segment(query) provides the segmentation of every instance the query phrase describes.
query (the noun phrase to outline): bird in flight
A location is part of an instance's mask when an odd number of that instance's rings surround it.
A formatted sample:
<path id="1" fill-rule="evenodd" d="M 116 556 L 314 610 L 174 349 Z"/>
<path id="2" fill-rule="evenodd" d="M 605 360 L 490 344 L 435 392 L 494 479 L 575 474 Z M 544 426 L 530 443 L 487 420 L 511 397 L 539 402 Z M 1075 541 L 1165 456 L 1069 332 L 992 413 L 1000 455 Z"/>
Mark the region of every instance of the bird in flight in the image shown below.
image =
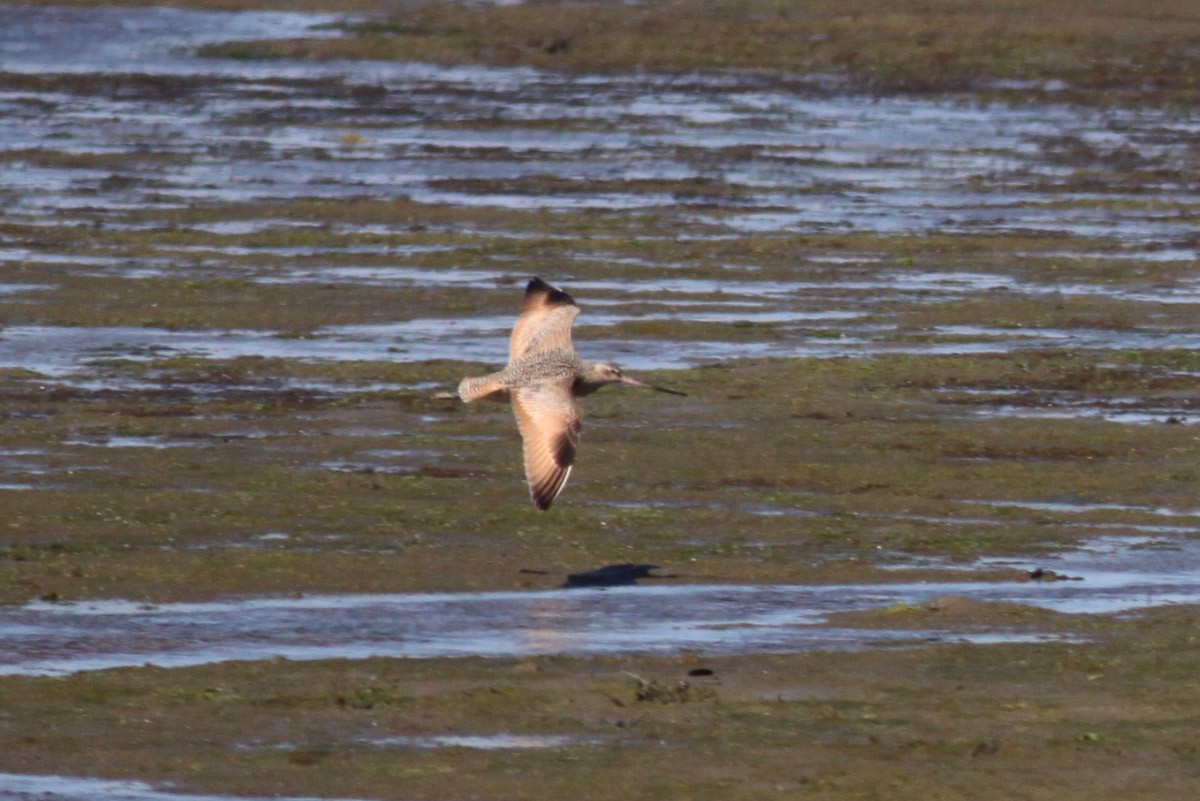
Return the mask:
<path id="1" fill-rule="evenodd" d="M 578 356 L 572 343 L 571 328 L 580 310 L 570 295 L 537 277 L 528 282 L 518 318 L 511 334 L 509 363 L 503 370 L 483 376 L 463 378 L 458 387 L 458 396 L 465 402 L 510 399 L 523 441 L 525 472 L 532 500 L 539 510 L 547 510 L 564 487 L 572 469 L 582 429 L 581 413 L 575 398 L 590 394 L 609 384 L 618 383 L 682 396 L 686 393 L 645 383 L 632 377 L 613 364 L 588 361 Z"/>

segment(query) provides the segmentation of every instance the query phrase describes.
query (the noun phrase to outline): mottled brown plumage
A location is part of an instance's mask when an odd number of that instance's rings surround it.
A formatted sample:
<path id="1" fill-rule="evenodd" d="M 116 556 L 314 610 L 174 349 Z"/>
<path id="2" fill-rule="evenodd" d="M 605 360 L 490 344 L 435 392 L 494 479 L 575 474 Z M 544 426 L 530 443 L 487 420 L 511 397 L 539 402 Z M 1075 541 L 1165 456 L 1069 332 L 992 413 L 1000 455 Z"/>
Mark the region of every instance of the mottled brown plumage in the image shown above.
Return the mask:
<path id="1" fill-rule="evenodd" d="M 520 311 L 510 339 L 510 359 L 505 369 L 485 376 L 464 378 L 457 392 L 464 403 L 484 399 L 511 400 L 524 445 L 524 465 L 531 496 L 538 509 L 547 510 L 566 484 L 573 465 L 582 429 L 581 415 L 575 398 L 595 391 L 608 384 L 621 383 L 679 395 L 683 393 L 643 383 L 622 373 L 615 365 L 584 360 L 576 354 L 571 338 L 571 327 L 580 310 L 570 295 L 536 277 L 528 282 Z"/>

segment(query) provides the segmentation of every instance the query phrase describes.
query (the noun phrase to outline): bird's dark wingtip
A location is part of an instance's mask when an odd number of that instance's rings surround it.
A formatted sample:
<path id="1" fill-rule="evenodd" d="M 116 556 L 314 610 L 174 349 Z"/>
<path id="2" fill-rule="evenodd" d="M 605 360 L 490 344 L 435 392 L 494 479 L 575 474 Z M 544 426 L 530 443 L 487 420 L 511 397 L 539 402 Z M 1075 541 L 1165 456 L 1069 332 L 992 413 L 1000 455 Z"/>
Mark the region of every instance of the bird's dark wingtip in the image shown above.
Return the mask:
<path id="1" fill-rule="evenodd" d="M 528 281 L 526 288 L 525 297 L 527 301 L 536 296 L 542 296 L 542 303 L 549 305 L 574 305 L 574 299 L 564 291 L 535 276 Z"/>

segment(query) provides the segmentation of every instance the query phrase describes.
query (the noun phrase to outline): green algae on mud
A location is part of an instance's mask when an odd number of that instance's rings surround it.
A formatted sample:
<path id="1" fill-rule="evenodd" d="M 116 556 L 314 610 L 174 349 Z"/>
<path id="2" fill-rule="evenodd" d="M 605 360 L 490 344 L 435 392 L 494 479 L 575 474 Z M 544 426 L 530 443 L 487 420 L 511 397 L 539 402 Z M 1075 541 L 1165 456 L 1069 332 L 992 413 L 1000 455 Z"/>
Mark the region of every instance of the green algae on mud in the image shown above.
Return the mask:
<path id="1" fill-rule="evenodd" d="M 630 798 L 699 797 L 756 798 L 783 793 L 816 798 L 926 797 L 937 792 L 981 798 L 1095 799 L 1185 797 L 1195 783 L 1196 608 L 1176 606 L 1117 621 L 1070 615 L 1063 625 L 1088 642 L 1032 645 L 944 645 L 859 652 L 774 655 L 565 658 L 238 662 L 179 669 L 119 669 L 60 678 L 1 677 L 0 769 L 126 778 L 133 763 L 139 778 L 194 792 L 394 798 L 399 781 L 406 799 L 474 796 L 610 798 L 615 791 Z M 495 749 L 429 744 L 446 735 L 526 735 L 525 748 Z M 995 612 L 960 606 L 953 611 L 965 624 L 995 624 Z"/>
<path id="2" fill-rule="evenodd" d="M 430 396 L 486 366 L 448 346 L 441 361 L 245 357 L 128 348 L 86 359 L 65 375 L 20 368 L 0 373 L 0 601 L 126 598 L 145 603 L 309 594 L 543 589 L 604 563 L 656 562 L 684 583 L 858 583 L 1021 580 L 1027 571 L 977 560 L 998 555 L 1031 560 L 1104 537 L 1194 537 L 1197 433 L 1170 415 L 1195 416 L 1196 352 L 1163 337 L 1161 345 L 835 359 L 738 359 L 646 376 L 690 393 L 686 400 L 608 391 L 586 401 L 586 433 L 573 481 L 550 515 L 528 504 L 514 422 L 506 407 L 465 408 Z M 870 611 L 840 622 L 913 632 L 900 649 L 851 654 L 499 659 L 236 663 L 181 669 L 122 669 L 58 678 L 0 677 L 0 768 L 156 780 L 199 792 L 380 797 L 767 797 L 1191 798 L 1196 780 L 1195 607 L 1089 617 L 953 599 Z M 913 235 L 844 231 L 749 234 L 734 225 L 748 198 L 742 186 L 691 178 L 583 183 L 558 175 L 434 184 L 475 203 L 496 192 L 565 202 L 603 189 L 648 202 L 640 209 L 516 209 L 376 197 L 196 200 L 160 187 L 170 170 L 225 151 L 175 155 L 167 138 L 128 154 L 32 148 L 9 154 L 7 164 L 111 174 L 69 174 L 108 201 L 130 184 L 149 205 L 78 206 L 65 217 L 27 210 L 0 223 L 11 278 L 28 286 L 0 297 L 4 324 L 222 332 L 240 326 L 303 345 L 339 325 L 491 315 L 510 321 L 526 273 L 592 286 L 576 293 L 588 315 L 654 308 L 623 288 L 679 278 L 711 282 L 687 301 L 728 301 L 721 283 L 793 282 L 787 312 L 850 311 L 892 346 L 964 339 L 991 345 L 1037 327 L 1154 336 L 1194 330 L 1193 303 L 1160 303 L 1165 288 L 1188 287 L 1196 269 L 1183 226 L 1197 215 L 1184 181 L 1195 154 L 1169 159 L 1057 134 L 1023 141 L 1054 169 L 1014 180 L 1057 212 L 1103 211 L 1090 234 L 923 231 Z M 278 47 L 307 55 L 350 55 L 365 42 L 403 57 L 424 46 L 432 58 L 593 70 L 606 35 L 654 17 L 612 57 L 612 69 L 705 69 L 838 71 L 846 88 L 977 91 L 1020 99 L 1140 103 L 1194 103 L 1191 6 L 1168 18 L 1128 3 L 1031 9 L 1019 1 L 949 16 L 908 5 L 774 7 L 745 30 L 821 37 L 752 48 L 742 30 L 720 29 L 720 12 L 686 3 L 419 10 L 400 27 Z M 254 88 L 209 77 L 1 74 L 9 91 L 129 100 L 188 99 L 238 86 L 247 97 L 278 100 L 299 85 L 279 80 Z M 296 155 L 315 163 L 353 154 L 381 123 L 361 114 L 387 92 L 334 80 L 305 82 L 308 99 L 345 99 L 354 128 L 337 111 L 306 121 L 303 105 L 221 118 L 222 125 L 314 124 L 318 133 Z M 633 335 L 668 350 L 679 340 L 737 342 L 844 336 L 836 320 L 793 332 L 728 313 L 728 321 L 634 319 L 578 328 L 581 349 Z M 466 120 L 424 119 L 430 130 L 605 131 L 620 120 L 507 120 L 467 109 Z M 713 170 L 754 161 L 803 166 L 808 155 L 755 144 L 721 149 L 678 145 L 679 163 Z M 928 623 L 959 631 L 1053 631 L 1081 642 L 946 647 L 920 639 Z M 516 751 L 414 747 L 439 734 L 572 736 L 569 743 Z M 1128 217 L 1181 223 L 1147 244 L 1107 226 Z M 514 24 L 482 32 L 505 47 L 473 50 L 438 21 L 459 18 L 465 35 L 496 18 Z M 546 22 L 586 18 L 599 25 L 542 49 L 520 37 L 557 35 Z M 504 153 L 433 143 L 416 154 L 486 162 Z M 252 129 L 232 147 L 243 164 L 269 159 L 268 143 Z M 1169 412 L 1120 424 L 1071 405 Z M 431 280 L 362 279 L 354 270 L 400 266 Z M 877 303 L 893 284 L 916 274 L 924 283 Z M 854 186 L 793 186 L 838 196 Z M 992 188 L 987 173 L 965 179 L 974 191 Z M 506 155 L 521 168 L 540 155 Z M 1022 415 L 1066 410 L 1065 420 Z M 1175 241 L 1184 256 L 1157 259 Z M 241 55 L 269 55 L 254 42 Z"/>
<path id="3" fill-rule="evenodd" d="M 597 564 L 639 561 L 662 564 L 694 581 L 892 580 L 878 569 L 920 554 L 960 560 L 1077 544 L 1097 530 L 1132 533 L 1161 521 L 1154 508 L 1189 509 L 1199 468 L 1191 428 L 1075 420 L 978 417 L 960 403 L 975 391 L 1081 392 L 1102 397 L 1175 392 L 1188 379 L 1111 364 L 1107 353 L 1070 352 L 988 356 L 751 361 L 653 376 L 691 394 L 679 401 L 619 391 L 588 399 L 586 437 L 572 484 L 551 516 L 532 510 L 523 487 L 516 430 L 506 407 L 466 408 L 432 397 L 433 389 L 371 388 L 422 379 L 451 385 L 471 367 L 459 363 L 343 365 L 274 360 L 173 360 L 104 367 L 108 381 L 154 378 L 147 388 L 45 391 L 42 377 L 10 374 L 2 383 L 7 413 L 0 440 L 11 481 L 19 477 L 25 488 L 5 490 L 4 599 L 118 597 L 158 600 L 267 592 L 387 591 L 543 587 Z M 1064 500 L 1081 505 L 1079 512 L 1023 511 L 1019 504 Z M 547 570 L 548 578 L 532 578 L 526 569 Z M 676 458 L 683 441 L 690 458 Z"/>
<path id="4" fill-rule="evenodd" d="M 527 503 L 512 415 L 502 406 L 464 409 L 429 396 L 486 366 L 475 362 L 288 359 L 116 353 L 92 359 L 72 381 L 18 369 L 4 374 L 0 446 L 7 471 L 4 599 L 126 597 L 154 600 L 262 592 L 545 587 L 569 573 L 610 562 L 651 561 L 701 581 L 794 581 L 829 576 L 882 578 L 877 566 L 924 554 L 968 561 L 983 554 L 1029 552 L 1089 536 L 1075 521 L 1132 534 L 1156 522 L 1152 507 L 1190 508 L 1197 468 L 1192 428 L 979 415 L 1011 398 L 1038 405 L 1075 398 L 1180 404 L 1196 368 L 1191 351 L 1175 350 L 1040 350 L 981 355 L 735 361 L 649 377 L 690 393 L 686 401 L 610 391 L 588 400 L 586 438 L 572 483 L 553 515 L 539 515 Z M 1077 255 L 1124 253 L 1116 241 L 1032 234 L 768 234 L 692 240 L 677 217 L 608 212 L 555 214 L 392 201 L 311 199 L 269 204 L 226 204 L 128 211 L 95 226 L 5 225 L 6 235 L 32 252 L 15 274 L 36 288 L 0 299 L 8 324 L 141 325 L 221 331 L 244 326 L 304 339 L 323 326 L 476 314 L 511 315 L 519 282 L 511 264 L 571 282 L 601 279 L 628 308 L 638 308 L 620 282 L 698 278 L 717 288 L 688 298 L 720 301 L 719 281 L 811 281 L 787 308 L 820 311 L 835 302 L 877 325 L 893 325 L 896 343 L 944 336 L 939 327 L 988 322 L 999 336 L 1041 326 L 1158 331 L 1189 327 L 1187 304 L 1155 306 L 1097 294 L 1064 298 L 978 287 L 940 297 L 922 291 L 862 309 L 899 272 L 953 280 L 965 267 L 1035 286 L 1066 279 L 1113 293 L 1187 281 L 1190 261 L 1082 260 Z M 666 348 L 681 340 L 766 341 L 782 335 L 775 323 L 741 323 L 634 320 L 578 328 L 580 342 L 635 335 Z M 403 263 L 431 272 L 493 267 L 491 280 L 391 287 L 336 280 L 339 266 L 395 264 L 395 255 L 360 251 L 410 247 Z M 201 275 L 122 275 L 121 264 L 175 258 L 179 246 L 198 248 Z M 272 230 L 230 236 L 197 226 L 248 218 L 317 224 L 320 231 Z M 1065 500 L 1081 504 L 1123 504 L 1131 509 L 1059 515 L 987 504 Z M 36 259 L 65 246 L 75 255 L 117 258 L 101 271 Z M 324 265 L 321 282 L 282 282 L 299 261 Z M 351 252 L 271 253 L 270 248 L 311 247 L 324 239 Z M 843 335 L 835 321 L 805 334 Z M 525 568 L 548 569 L 554 579 L 532 578 Z"/>

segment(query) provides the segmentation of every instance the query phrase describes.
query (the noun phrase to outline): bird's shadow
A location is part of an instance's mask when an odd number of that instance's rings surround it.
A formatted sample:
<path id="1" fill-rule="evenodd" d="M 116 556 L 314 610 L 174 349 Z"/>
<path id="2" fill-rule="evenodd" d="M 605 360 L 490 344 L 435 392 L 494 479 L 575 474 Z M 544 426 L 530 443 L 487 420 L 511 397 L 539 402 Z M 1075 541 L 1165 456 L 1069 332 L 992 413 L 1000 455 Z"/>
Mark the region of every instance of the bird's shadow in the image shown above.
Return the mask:
<path id="1" fill-rule="evenodd" d="M 604 566 L 593 570 L 568 575 L 562 588 L 580 588 L 613 587 L 635 585 L 640 578 L 673 578 L 673 574 L 652 573 L 652 571 L 661 570 L 660 566 L 651 564 L 624 563 Z"/>

